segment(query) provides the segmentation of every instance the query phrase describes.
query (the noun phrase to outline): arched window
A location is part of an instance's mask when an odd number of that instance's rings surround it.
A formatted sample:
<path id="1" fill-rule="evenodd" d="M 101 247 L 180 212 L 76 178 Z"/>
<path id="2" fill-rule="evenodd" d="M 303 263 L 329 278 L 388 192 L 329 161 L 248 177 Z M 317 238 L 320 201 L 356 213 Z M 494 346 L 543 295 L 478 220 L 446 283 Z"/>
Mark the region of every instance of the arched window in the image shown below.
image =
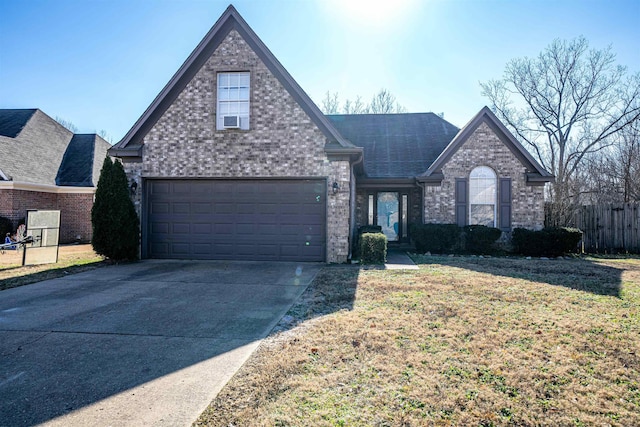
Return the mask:
<path id="1" fill-rule="evenodd" d="M 472 169 L 469 180 L 469 225 L 482 225 L 495 227 L 496 221 L 497 180 L 496 174 L 491 168 L 484 166 L 480 166 Z"/>

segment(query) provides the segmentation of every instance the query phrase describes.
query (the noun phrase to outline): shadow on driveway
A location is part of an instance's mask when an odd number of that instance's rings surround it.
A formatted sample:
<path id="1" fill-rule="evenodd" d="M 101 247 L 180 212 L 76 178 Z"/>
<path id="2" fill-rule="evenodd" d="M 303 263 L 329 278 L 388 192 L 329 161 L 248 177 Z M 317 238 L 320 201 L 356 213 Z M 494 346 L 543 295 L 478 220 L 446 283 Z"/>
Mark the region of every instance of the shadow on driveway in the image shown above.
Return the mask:
<path id="1" fill-rule="evenodd" d="M 81 425 L 110 423 L 115 425 L 190 424 L 265 336 L 270 332 L 324 265 L 320 264 L 204 261 L 145 261 L 140 263 L 108 267 L 0 292 L 0 425 L 33 425 L 45 422 Z"/>

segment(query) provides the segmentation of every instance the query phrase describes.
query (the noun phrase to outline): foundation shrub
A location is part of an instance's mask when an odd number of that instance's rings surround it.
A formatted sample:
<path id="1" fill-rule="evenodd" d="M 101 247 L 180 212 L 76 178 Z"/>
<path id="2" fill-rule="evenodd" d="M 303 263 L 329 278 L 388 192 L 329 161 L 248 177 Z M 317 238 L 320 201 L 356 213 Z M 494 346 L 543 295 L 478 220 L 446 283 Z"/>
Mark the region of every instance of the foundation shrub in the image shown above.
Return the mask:
<path id="1" fill-rule="evenodd" d="M 435 253 L 448 253 L 457 252 L 460 242 L 460 236 L 461 228 L 454 224 L 411 224 L 410 229 L 411 236 L 416 248 L 417 252 L 422 253 L 430 252 Z"/>
<path id="2" fill-rule="evenodd" d="M 522 228 L 517 228 L 513 231 L 512 242 L 514 252 L 520 254 L 528 256 L 538 256 L 555 257 L 570 253 L 575 253 L 579 252 L 578 244 L 582 238 L 582 233 L 580 229 L 563 227 L 555 228 L 548 227 L 538 231 L 535 231 Z"/>
<path id="3" fill-rule="evenodd" d="M 482 225 L 471 225 L 462 227 L 463 242 L 464 252 L 472 254 L 490 254 L 496 252 L 495 242 L 499 239 L 502 233 L 499 229 Z"/>
<path id="4" fill-rule="evenodd" d="M 361 261 L 364 264 L 382 264 L 386 261 L 387 247 L 387 239 L 385 235 L 381 233 L 363 233 L 361 237 L 360 249 Z"/>

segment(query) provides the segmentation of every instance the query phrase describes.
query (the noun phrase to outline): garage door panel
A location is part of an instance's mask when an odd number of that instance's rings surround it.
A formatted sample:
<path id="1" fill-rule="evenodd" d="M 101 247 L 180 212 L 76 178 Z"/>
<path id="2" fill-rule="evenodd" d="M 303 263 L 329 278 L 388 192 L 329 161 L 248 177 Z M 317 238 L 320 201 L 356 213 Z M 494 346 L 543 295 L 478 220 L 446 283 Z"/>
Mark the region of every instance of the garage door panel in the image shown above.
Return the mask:
<path id="1" fill-rule="evenodd" d="M 170 209 L 170 204 L 166 202 L 155 202 L 151 204 L 151 213 L 154 214 L 158 214 L 169 213 Z"/>
<path id="2" fill-rule="evenodd" d="M 190 204 L 191 208 L 191 212 L 195 214 L 210 214 L 212 211 L 212 207 L 211 203 L 205 202 L 194 202 Z"/>
<path id="3" fill-rule="evenodd" d="M 230 234 L 230 235 L 234 234 L 234 232 L 235 224 L 229 223 L 217 223 L 212 226 L 214 226 L 215 234 L 221 235 Z"/>
<path id="4" fill-rule="evenodd" d="M 155 222 L 151 223 L 151 232 L 155 234 L 168 234 L 169 230 L 169 223 L 165 222 Z"/>
<path id="5" fill-rule="evenodd" d="M 233 214 L 235 210 L 235 206 L 231 203 L 221 202 L 219 203 L 215 203 L 214 205 L 215 213 L 218 214 Z"/>
<path id="6" fill-rule="evenodd" d="M 174 221 L 173 225 L 173 229 L 172 230 L 173 234 L 191 234 L 191 228 L 190 224 L 186 223 L 175 223 Z"/>
<path id="7" fill-rule="evenodd" d="M 194 223 L 193 226 L 193 231 L 195 235 L 204 234 L 210 234 L 212 231 L 212 224 L 208 223 Z"/>
<path id="8" fill-rule="evenodd" d="M 326 187 L 325 180 L 271 180 L 267 181 L 249 180 L 228 181 L 216 180 L 149 180 L 147 186 L 148 203 L 147 221 L 149 234 L 147 244 L 148 256 L 154 258 L 232 259 L 324 261 L 326 249 L 326 209 L 324 192 Z"/>

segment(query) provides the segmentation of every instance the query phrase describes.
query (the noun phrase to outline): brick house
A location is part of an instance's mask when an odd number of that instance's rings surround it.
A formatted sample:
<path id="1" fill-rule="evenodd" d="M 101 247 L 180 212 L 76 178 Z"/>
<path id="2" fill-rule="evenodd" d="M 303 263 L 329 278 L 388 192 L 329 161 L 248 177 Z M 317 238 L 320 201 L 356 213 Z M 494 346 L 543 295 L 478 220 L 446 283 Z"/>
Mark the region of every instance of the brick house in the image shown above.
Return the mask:
<path id="1" fill-rule="evenodd" d="M 122 160 L 129 178 L 142 188 L 134 196 L 142 224 L 141 254 L 146 258 L 283 260 L 345 262 L 350 258 L 352 237 L 360 225 L 379 224 L 391 242 L 409 241 L 409 224 L 413 222 L 488 224 L 509 231 L 514 227 L 541 228 L 543 223 L 543 188 L 553 177 L 538 164 L 488 108 L 484 108 L 461 130 L 432 113 L 376 115 L 324 115 L 305 93 L 232 6 L 228 8 L 124 138 L 109 151 Z"/>
<path id="2" fill-rule="evenodd" d="M 99 136 L 94 134 L 75 134 L 38 109 L 0 109 L 0 216 L 8 218 L 17 226 L 17 222 L 26 216 L 27 209 L 45 209 L 61 210 L 60 243 L 67 243 L 79 241 L 86 242 L 91 240 L 92 231 L 90 214 L 97 182 L 102 164 L 111 145 Z"/>

